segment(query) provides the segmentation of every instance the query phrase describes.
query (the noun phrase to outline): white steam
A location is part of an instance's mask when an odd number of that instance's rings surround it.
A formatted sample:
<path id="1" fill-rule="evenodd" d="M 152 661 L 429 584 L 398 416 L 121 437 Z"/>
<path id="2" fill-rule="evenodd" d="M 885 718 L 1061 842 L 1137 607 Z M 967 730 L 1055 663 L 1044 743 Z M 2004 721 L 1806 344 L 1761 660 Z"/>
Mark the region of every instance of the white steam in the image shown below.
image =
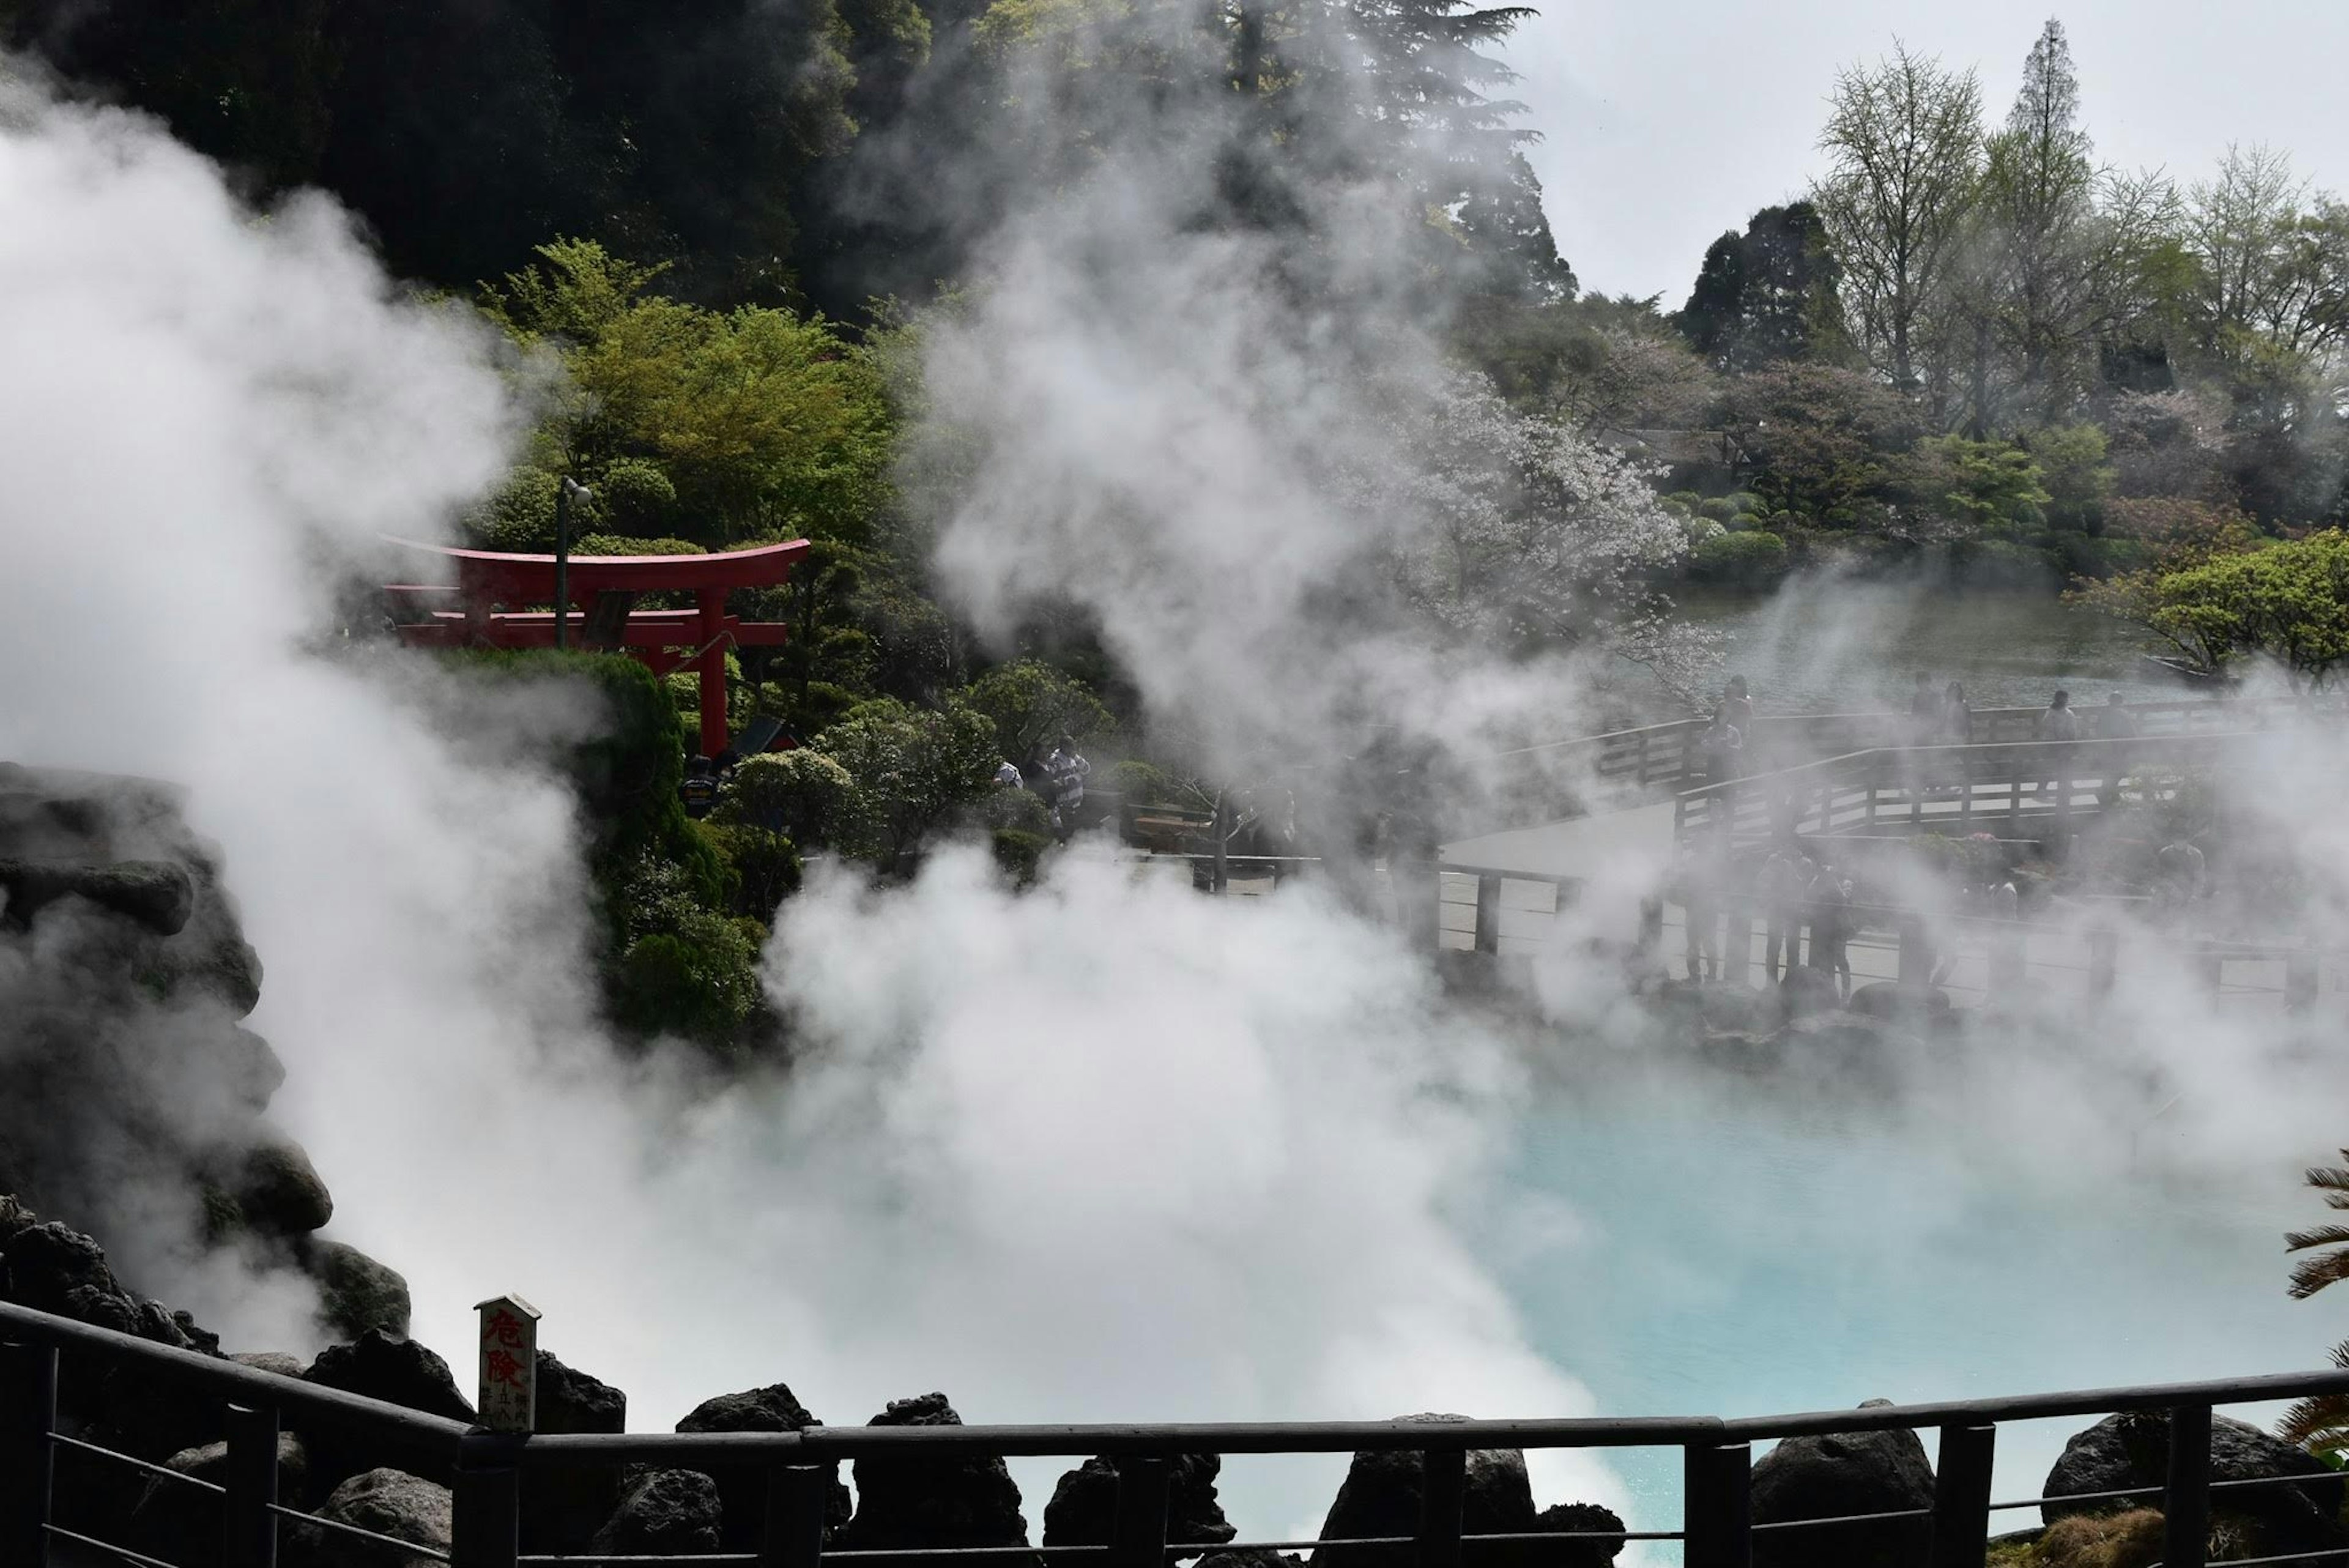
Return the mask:
<path id="1" fill-rule="evenodd" d="M 304 646 L 325 618 L 326 566 L 367 556 L 378 534 L 428 536 L 500 471 L 517 424 L 487 336 L 460 314 L 399 297 L 329 203 L 308 198 L 263 216 L 238 208 L 212 170 L 135 117 L 57 107 L 16 84 L 0 135 L 0 444 L 10 613 L 0 623 L 0 756 L 169 776 L 186 784 L 269 971 L 255 1022 L 291 1070 L 273 1113 L 311 1148 L 338 1202 L 334 1231 L 408 1273 L 427 1343 L 461 1345 L 473 1299 L 512 1288 L 547 1309 L 546 1345 L 631 1393 L 634 1426 L 662 1427 L 704 1397 L 781 1378 L 832 1420 L 857 1421 L 892 1397 L 943 1386 L 972 1419 L 1386 1415 L 1405 1409 L 1578 1411 L 1588 1400 L 1530 1348 L 1508 1303 L 1444 1217 L 1478 1200 L 1511 1072 L 1491 1041 L 1440 1020 L 1422 974 L 1389 940 L 1305 898 L 1248 911 L 1074 864 L 1042 895 L 1015 900 L 956 856 L 901 896 L 823 883 L 792 905 L 775 944 L 779 987 L 823 1047 L 798 1082 L 711 1090 L 679 1059 L 624 1065 L 596 1033 L 572 807 L 557 786 L 503 758 L 496 734 L 585 727 L 592 712 L 475 712 L 463 744 L 443 736 L 449 700 L 422 659 Z M 256 1315 L 227 1280 L 161 1281 L 244 1347 L 300 1347 L 290 1303 Z M 1309 1486 L 1251 1503 L 1254 1524 L 1310 1528 L 1335 1478 L 1325 1464 Z"/>

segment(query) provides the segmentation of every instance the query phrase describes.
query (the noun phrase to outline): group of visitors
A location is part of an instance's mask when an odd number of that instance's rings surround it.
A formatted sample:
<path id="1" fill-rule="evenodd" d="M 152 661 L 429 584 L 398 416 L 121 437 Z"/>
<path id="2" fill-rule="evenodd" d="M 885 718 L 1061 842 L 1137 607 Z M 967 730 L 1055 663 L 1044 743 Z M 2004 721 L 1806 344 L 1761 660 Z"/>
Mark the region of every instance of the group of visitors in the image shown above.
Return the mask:
<path id="1" fill-rule="evenodd" d="M 1034 791 L 1046 805 L 1054 836 L 1064 840 L 1075 830 L 1092 764 L 1080 753 L 1073 736 L 1064 734 L 1046 755 L 1031 761 L 1029 775 L 1009 759 L 1000 761 L 993 779 L 998 787 L 1015 789 L 1026 787 L 1028 776 L 1035 778 Z"/>
<path id="2" fill-rule="evenodd" d="M 1687 919 L 1685 962 L 1691 981 L 1744 977 L 1752 914 L 1758 909 L 1764 924 L 1764 965 L 1772 983 L 1804 964 L 1804 928 L 1810 929 L 1808 966 L 1832 977 L 1839 999 L 1848 1000 L 1852 983 L 1847 945 L 1855 931 L 1854 885 L 1835 866 L 1816 861 L 1795 846 L 1773 850 L 1754 873 L 1750 888 L 1741 890 L 1726 857 L 1714 848 L 1696 846 L 1682 860 L 1679 890 Z"/>
<path id="3" fill-rule="evenodd" d="M 706 815 L 733 780 L 734 772 L 741 759 L 740 753 L 730 746 L 714 757 L 698 754 L 688 758 L 678 794 L 688 815 L 697 818 Z"/>

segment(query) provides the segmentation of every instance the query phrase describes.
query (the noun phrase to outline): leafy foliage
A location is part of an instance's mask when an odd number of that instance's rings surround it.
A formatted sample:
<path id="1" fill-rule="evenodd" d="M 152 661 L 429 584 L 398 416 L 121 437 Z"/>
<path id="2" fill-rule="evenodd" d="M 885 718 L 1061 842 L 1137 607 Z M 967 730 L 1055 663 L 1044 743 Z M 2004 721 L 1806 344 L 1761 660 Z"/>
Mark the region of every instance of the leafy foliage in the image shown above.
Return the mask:
<path id="1" fill-rule="evenodd" d="M 862 704 L 816 739 L 815 748 L 842 765 L 854 783 L 854 837 L 843 846 L 893 869 L 926 836 L 990 789 L 1000 752 L 992 721 L 965 702 L 951 699 L 935 709 L 918 709 L 894 699 L 882 698 Z"/>
<path id="2" fill-rule="evenodd" d="M 1082 742 L 1112 728 L 1115 721 L 1093 693 L 1061 671 L 1040 660 L 1027 659 L 995 667 L 967 687 L 962 699 L 992 722 L 1003 756 L 1025 767 L 1030 759 L 1040 758 L 1062 734 Z"/>
<path id="3" fill-rule="evenodd" d="M 718 820 L 788 835 L 793 842 L 809 846 L 826 846 L 853 834 L 856 785 L 847 770 L 828 755 L 805 748 L 748 758 L 735 768 L 732 783 L 719 810 Z"/>
<path id="4" fill-rule="evenodd" d="M 2293 1299 L 2306 1299 L 2349 1276 L 2349 1227 L 2332 1223 L 2290 1233 L 2285 1238 L 2288 1251 L 2308 1253 L 2293 1266 L 2288 1293 Z M 2349 1395 L 2333 1394 L 2303 1400 L 2288 1408 L 2279 1422 L 2278 1432 L 2288 1441 L 2301 1444 L 2337 1463 L 2349 1452 Z M 2335 1167 L 2308 1168 L 2303 1179 L 2308 1186 L 2321 1193 L 2327 1206 L 2335 1210 L 2349 1210 L 2349 1168 Z M 2330 1355 L 2333 1366 L 2349 1370 L 2349 1339 L 2334 1345 Z M 2349 1149 L 2344 1149 L 2343 1158 L 2349 1161 Z"/>

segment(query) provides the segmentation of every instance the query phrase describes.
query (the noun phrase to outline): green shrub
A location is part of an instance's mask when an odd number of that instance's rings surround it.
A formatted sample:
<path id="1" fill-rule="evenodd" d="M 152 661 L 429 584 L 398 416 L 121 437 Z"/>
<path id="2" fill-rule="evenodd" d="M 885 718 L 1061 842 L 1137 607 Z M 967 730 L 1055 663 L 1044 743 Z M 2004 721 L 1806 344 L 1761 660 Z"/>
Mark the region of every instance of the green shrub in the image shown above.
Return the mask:
<path id="1" fill-rule="evenodd" d="M 1171 804 L 1176 799 L 1177 790 L 1174 778 L 1164 769 L 1138 759 L 1128 759 L 1117 763 L 1106 772 L 1105 788 L 1118 794 L 1129 804 L 1146 805 Z"/>
<path id="2" fill-rule="evenodd" d="M 916 709 L 892 698 L 864 702 L 817 737 L 816 747 L 845 767 L 855 785 L 855 835 L 840 846 L 893 869 L 926 835 L 995 787 L 992 780 L 1000 758 L 994 722 L 973 708 L 951 700 L 938 709 Z"/>
<path id="3" fill-rule="evenodd" d="M 1700 504 L 1696 509 L 1702 517 L 1720 523 L 1725 523 L 1740 510 L 1733 498 L 1723 496 L 1706 499 Z"/>
<path id="4" fill-rule="evenodd" d="M 554 507 L 559 481 L 555 474 L 533 466 L 516 469 L 500 487 L 462 519 L 463 533 L 480 548 L 515 553 L 548 553 L 554 549 L 555 531 Z"/>
<path id="5" fill-rule="evenodd" d="M 600 508 L 615 528 L 625 534 L 648 537 L 660 535 L 676 515 L 678 496 L 674 483 L 657 464 L 639 459 L 622 459 L 607 465 L 594 485 Z"/>
<path id="6" fill-rule="evenodd" d="M 994 668 L 969 684 L 963 695 L 971 707 L 992 721 L 1003 755 L 1023 764 L 1049 749 L 1063 733 L 1082 741 L 1114 727 L 1109 711 L 1092 691 L 1059 670 L 1040 660 L 1025 659 Z"/>
<path id="7" fill-rule="evenodd" d="M 997 786 L 973 805 L 970 820 L 992 831 L 1013 831 L 1049 835 L 1051 827 L 1050 810 L 1041 797 L 1030 789 Z"/>
<path id="8" fill-rule="evenodd" d="M 767 828 L 738 821 L 700 824 L 701 829 L 734 873 L 736 891 L 730 906 L 733 914 L 761 921 L 771 920 L 780 903 L 800 888 L 802 870 L 801 858 L 791 837 Z"/>
<path id="9" fill-rule="evenodd" d="M 1725 581 L 1757 582 L 1784 571 L 1788 562 L 1785 542 L 1775 534 L 1760 530 L 1732 533 L 1724 532 L 1703 540 L 1691 553 L 1691 569 L 1699 576 Z"/>
<path id="10" fill-rule="evenodd" d="M 576 538 L 571 546 L 573 555 L 591 556 L 677 556 L 708 553 L 700 545 L 677 538 L 597 533 Z"/>
<path id="11" fill-rule="evenodd" d="M 671 930 L 650 933 L 632 942 L 622 956 L 610 991 L 614 1017 L 625 1027 L 647 1036 L 669 1033 L 714 1048 L 730 1049 L 761 1001 L 757 923 L 709 911 L 695 911 Z"/>
<path id="12" fill-rule="evenodd" d="M 996 866 L 1019 888 L 1031 886 L 1036 879 L 1042 857 L 1053 842 L 1049 833 L 1004 827 L 994 830 L 990 836 L 990 848 Z"/>
<path id="13" fill-rule="evenodd" d="M 847 771 L 829 756 L 803 748 L 750 758 L 735 769 L 731 784 L 716 815 L 719 822 L 738 823 L 788 835 L 797 843 L 812 846 L 833 844 L 851 823 L 855 784 Z"/>

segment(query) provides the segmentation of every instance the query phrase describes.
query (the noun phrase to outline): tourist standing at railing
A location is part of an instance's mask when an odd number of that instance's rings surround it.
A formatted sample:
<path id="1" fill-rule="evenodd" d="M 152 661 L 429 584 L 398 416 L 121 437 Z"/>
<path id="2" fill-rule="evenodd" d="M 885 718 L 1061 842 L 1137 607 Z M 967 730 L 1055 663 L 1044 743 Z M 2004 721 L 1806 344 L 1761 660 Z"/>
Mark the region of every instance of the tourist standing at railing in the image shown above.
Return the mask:
<path id="1" fill-rule="evenodd" d="M 1742 736 L 1749 737 L 1753 734 L 1754 705 L 1745 679 L 1742 676 L 1733 676 L 1726 684 L 1720 712 Z"/>
<path id="2" fill-rule="evenodd" d="M 2140 732 L 2138 723 L 2127 708 L 2121 692 L 2111 692 L 2105 706 L 2094 714 L 2094 733 L 2098 740 L 2119 741 L 2137 738 Z M 2119 800 L 2119 782 L 2129 762 L 2127 747 L 2110 746 L 2100 748 L 2103 781 L 2099 793 L 2099 803 L 2108 810 Z"/>
<path id="3" fill-rule="evenodd" d="M 1708 784 L 1724 784 L 1739 776 L 1742 771 L 1744 737 L 1741 729 L 1730 721 L 1728 708 L 1725 704 L 1713 714 L 1701 742 L 1703 767 Z M 1731 809 L 1725 795 L 1714 804 L 1723 812 Z"/>
<path id="4" fill-rule="evenodd" d="M 1802 907 L 1813 869 L 1808 859 L 1774 851 L 1761 870 L 1758 889 L 1765 909 L 1764 967 L 1768 981 L 1775 985 L 1780 979 L 1782 955 L 1789 971 L 1800 963 Z"/>
<path id="5" fill-rule="evenodd" d="M 1839 877 L 1834 866 L 1822 866 L 1811 888 L 1812 921 L 1810 945 L 1810 966 L 1829 975 L 1836 984 L 1838 1000 L 1849 1001 L 1852 973 L 1848 957 L 1848 943 L 1851 933 L 1852 885 Z"/>
<path id="6" fill-rule="evenodd" d="M 2060 689 L 2054 692 L 2048 708 L 2038 718 L 2036 731 L 2039 741 L 2063 743 L 2050 749 L 2049 755 L 2055 776 L 2033 786 L 2034 794 L 2041 788 L 2054 789 L 2061 785 L 2068 801 L 2068 784 L 2074 756 L 2074 744 L 2082 737 L 2078 714 L 2070 706 L 2069 691 Z"/>

